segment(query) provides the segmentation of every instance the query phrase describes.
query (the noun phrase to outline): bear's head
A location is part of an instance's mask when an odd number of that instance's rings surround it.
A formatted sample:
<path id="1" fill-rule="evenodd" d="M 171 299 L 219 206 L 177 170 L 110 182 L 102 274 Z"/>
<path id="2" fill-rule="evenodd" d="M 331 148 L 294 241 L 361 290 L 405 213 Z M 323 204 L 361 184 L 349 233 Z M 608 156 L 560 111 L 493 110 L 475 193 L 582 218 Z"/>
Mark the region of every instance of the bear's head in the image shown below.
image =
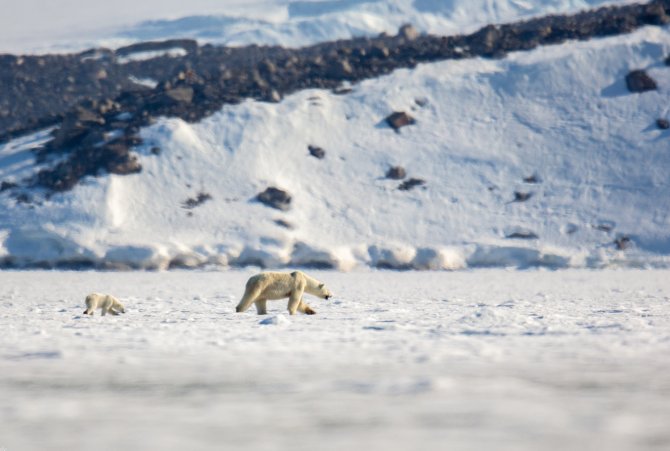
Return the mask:
<path id="1" fill-rule="evenodd" d="M 328 299 L 332 296 L 331 292 L 326 288 L 324 283 L 320 283 L 318 286 L 318 296 L 323 298 L 327 300 Z"/>
<path id="2" fill-rule="evenodd" d="M 301 278 L 305 281 L 304 289 L 307 293 L 324 299 L 328 299 L 332 297 L 332 293 L 325 286 L 325 284 L 299 271 L 295 271 L 290 275 L 295 278 Z"/>

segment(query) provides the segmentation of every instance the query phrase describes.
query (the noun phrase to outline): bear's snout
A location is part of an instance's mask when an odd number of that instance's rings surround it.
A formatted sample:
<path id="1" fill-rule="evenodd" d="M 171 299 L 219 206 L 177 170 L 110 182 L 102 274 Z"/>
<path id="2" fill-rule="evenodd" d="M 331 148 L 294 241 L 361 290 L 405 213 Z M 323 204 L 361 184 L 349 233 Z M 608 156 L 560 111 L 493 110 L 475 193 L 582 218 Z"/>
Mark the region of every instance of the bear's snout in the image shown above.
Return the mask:
<path id="1" fill-rule="evenodd" d="M 326 295 L 325 298 L 327 300 L 332 296 L 330 295 Z"/>

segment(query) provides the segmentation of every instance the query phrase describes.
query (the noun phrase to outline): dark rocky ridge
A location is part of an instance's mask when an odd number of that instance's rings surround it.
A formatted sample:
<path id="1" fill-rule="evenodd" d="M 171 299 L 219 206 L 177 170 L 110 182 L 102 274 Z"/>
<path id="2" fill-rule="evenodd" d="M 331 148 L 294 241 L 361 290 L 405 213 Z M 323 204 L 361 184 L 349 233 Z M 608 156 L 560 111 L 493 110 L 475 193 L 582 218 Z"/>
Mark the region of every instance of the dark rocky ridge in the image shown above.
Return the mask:
<path id="1" fill-rule="evenodd" d="M 56 166 L 43 170 L 33 181 L 10 181 L 42 186 L 55 191 L 71 189 L 82 177 L 106 171 L 119 174 L 133 173 L 142 170 L 130 150 L 141 142 L 137 132 L 160 116 L 178 117 L 191 122 L 197 121 L 219 110 L 224 103 L 238 103 L 245 98 L 276 102 L 286 95 L 305 88 L 338 89 L 343 82 L 354 82 L 386 74 L 398 68 L 414 67 L 419 63 L 475 57 L 499 58 L 512 51 L 528 50 L 543 45 L 628 33 L 644 25 L 662 25 L 670 22 L 670 0 L 655 0 L 649 3 L 602 8 L 569 16 L 555 15 L 504 25 L 489 25 L 472 34 L 446 37 L 419 35 L 409 26 L 403 27 L 397 35 L 336 41 L 298 49 L 264 46 L 233 48 L 208 45 L 200 46 L 190 39 L 142 43 L 116 50 L 96 49 L 72 55 L 24 56 L 0 55 L 0 141 L 50 125 L 57 125 L 54 138 L 38 151 L 38 156 L 45 162 L 51 154 L 66 155 Z M 136 52 L 171 49 L 177 47 L 184 49 L 187 55 L 179 57 L 165 56 L 122 64 L 119 59 Z M 130 77 L 155 79 L 159 84 L 153 89 L 134 82 Z"/>

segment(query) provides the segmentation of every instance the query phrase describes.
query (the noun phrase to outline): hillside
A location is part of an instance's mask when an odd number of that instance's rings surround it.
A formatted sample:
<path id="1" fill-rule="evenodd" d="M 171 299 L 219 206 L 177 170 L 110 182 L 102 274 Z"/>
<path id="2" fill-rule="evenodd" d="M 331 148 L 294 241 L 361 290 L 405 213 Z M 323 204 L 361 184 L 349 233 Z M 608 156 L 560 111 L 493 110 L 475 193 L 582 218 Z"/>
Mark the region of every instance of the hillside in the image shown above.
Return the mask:
<path id="1" fill-rule="evenodd" d="M 16 138 L 0 146 L 0 221 L 0 258 L 5 266 L 144 268 L 259 265 L 264 267 L 305 266 L 344 269 L 367 266 L 386 268 L 455 269 L 489 266 L 546 267 L 666 266 L 670 260 L 670 188 L 666 174 L 670 164 L 670 133 L 661 127 L 668 118 L 670 67 L 666 66 L 670 36 L 667 26 L 648 26 L 629 34 L 559 44 L 497 55 L 495 59 L 475 57 L 426 63 L 344 85 L 345 90 L 301 89 L 269 102 L 241 98 L 196 121 L 175 117 L 159 117 L 138 128 L 132 159 L 142 171 L 124 175 L 100 172 L 85 177 L 68 191 L 54 191 L 41 186 L 12 187 L 68 156 L 56 152 L 36 161 L 36 150 L 52 139 L 50 128 Z M 656 89 L 632 93 L 625 78 L 634 69 L 643 69 L 655 81 Z M 384 120 L 393 112 L 407 112 L 415 122 L 395 130 Z M 275 195 L 273 208 L 257 198 L 263 192 Z"/>

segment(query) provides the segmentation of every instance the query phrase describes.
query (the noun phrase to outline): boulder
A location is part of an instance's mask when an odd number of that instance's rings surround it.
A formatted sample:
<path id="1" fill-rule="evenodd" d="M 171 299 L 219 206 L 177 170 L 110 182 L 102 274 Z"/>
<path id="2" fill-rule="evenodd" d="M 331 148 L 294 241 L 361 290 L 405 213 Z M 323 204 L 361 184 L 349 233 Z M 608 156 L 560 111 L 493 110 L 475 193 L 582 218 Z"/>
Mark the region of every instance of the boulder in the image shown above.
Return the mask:
<path id="1" fill-rule="evenodd" d="M 390 127 L 397 131 L 402 127 L 415 124 L 416 120 L 408 114 L 404 112 L 394 112 L 384 119 Z"/>
<path id="2" fill-rule="evenodd" d="M 386 174 L 386 178 L 394 180 L 401 180 L 405 178 L 406 176 L 406 172 L 404 168 L 400 166 L 396 166 L 389 168 L 389 169 Z"/>
<path id="3" fill-rule="evenodd" d="M 320 147 L 312 145 L 309 145 L 308 148 L 310 155 L 318 159 L 322 159 L 325 157 L 325 153 L 326 153 L 324 149 Z"/>
<path id="4" fill-rule="evenodd" d="M 629 91 L 635 93 L 640 93 L 657 89 L 657 85 L 654 79 L 653 79 L 643 70 L 632 70 L 626 77 L 626 84 Z"/>
<path id="5" fill-rule="evenodd" d="M 533 196 L 533 192 L 521 192 L 515 191 L 514 194 L 514 200 L 511 202 L 524 202 L 528 200 Z"/>
<path id="6" fill-rule="evenodd" d="M 196 197 L 190 198 L 182 202 L 182 208 L 189 210 L 201 205 L 207 201 L 212 199 L 212 197 L 209 193 L 203 192 L 199 192 Z"/>
<path id="7" fill-rule="evenodd" d="M 289 210 L 292 198 L 286 191 L 273 187 L 268 187 L 266 190 L 260 193 L 256 196 L 256 200 L 262 203 L 267 206 L 280 210 L 285 211 Z"/>
<path id="8" fill-rule="evenodd" d="M 107 163 L 107 170 L 111 173 L 121 175 L 125 175 L 138 173 L 142 171 L 142 166 L 134 155 L 128 155 L 124 157 Z"/>

